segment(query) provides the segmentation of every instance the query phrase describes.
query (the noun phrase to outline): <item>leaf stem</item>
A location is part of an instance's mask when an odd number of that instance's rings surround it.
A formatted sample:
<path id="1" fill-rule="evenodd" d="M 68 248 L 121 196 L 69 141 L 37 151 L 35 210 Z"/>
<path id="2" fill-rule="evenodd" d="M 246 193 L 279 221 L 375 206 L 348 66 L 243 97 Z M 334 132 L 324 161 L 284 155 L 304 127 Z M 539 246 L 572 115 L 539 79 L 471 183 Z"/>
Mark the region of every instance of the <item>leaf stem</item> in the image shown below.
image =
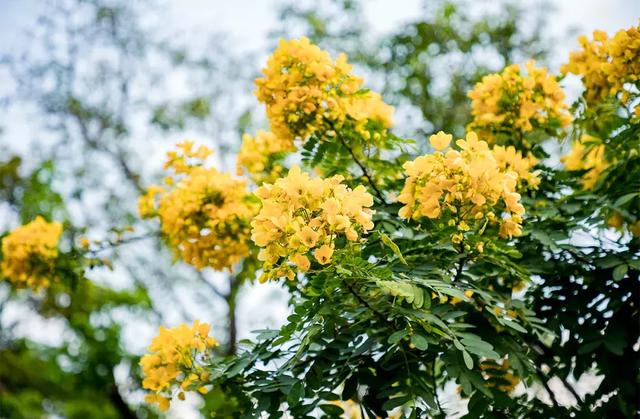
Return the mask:
<path id="1" fill-rule="evenodd" d="M 338 138 L 343 146 L 348 150 L 354 161 L 359 167 L 363 173 L 363 174 L 367 179 L 371 187 L 374 191 L 376 195 L 385 206 L 387 204 L 381 192 L 375 183 L 372 177 L 368 172 L 366 167 L 358 158 L 353 150 L 348 146 L 346 142 L 342 136 L 336 133 Z"/>

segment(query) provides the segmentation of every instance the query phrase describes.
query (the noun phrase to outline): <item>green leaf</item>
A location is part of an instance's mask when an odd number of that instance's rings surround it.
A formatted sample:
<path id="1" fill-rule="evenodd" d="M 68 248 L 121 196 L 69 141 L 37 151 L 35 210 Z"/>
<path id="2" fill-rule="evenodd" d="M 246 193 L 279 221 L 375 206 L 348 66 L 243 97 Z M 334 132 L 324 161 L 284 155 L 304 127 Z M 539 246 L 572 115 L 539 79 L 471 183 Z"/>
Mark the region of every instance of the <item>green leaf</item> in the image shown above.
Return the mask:
<path id="1" fill-rule="evenodd" d="M 395 332 L 389 336 L 388 341 L 391 344 L 395 344 L 399 342 L 402 339 L 407 336 L 407 331 L 403 329 Z"/>
<path id="2" fill-rule="evenodd" d="M 465 350 L 463 350 L 462 353 L 464 361 L 466 366 L 469 370 L 473 369 L 473 364 L 474 366 L 473 360 L 469 353 Z"/>
<path id="3" fill-rule="evenodd" d="M 345 268 L 339 265 L 336 265 L 336 272 L 339 274 L 347 276 L 351 276 L 353 274 L 352 271 Z"/>
<path id="4" fill-rule="evenodd" d="M 393 398 L 390 399 L 385 402 L 382 407 L 383 410 L 388 411 L 392 410 L 407 403 L 407 402 L 411 400 L 411 396 L 409 395 L 404 395 L 406 396 L 401 396 Z"/>
<path id="5" fill-rule="evenodd" d="M 345 400 L 351 399 L 357 396 L 358 386 L 358 378 L 356 374 L 352 374 L 344 383 L 342 393 L 342 398 Z"/>
<path id="6" fill-rule="evenodd" d="M 633 192 L 622 196 L 615 201 L 614 206 L 618 207 L 622 206 L 632 200 L 634 197 L 639 196 L 639 192 Z"/>
<path id="7" fill-rule="evenodd" d="M 425 351 L 428 347 L 428 342 L 426 338 L 420 334 L 416 333 L 414 333 L 411 338 L 411 342 L 415 345 L 415 347 L 419 350 Z"/>
<path id="8" fill-rule="evenodd" d="M 527 330 L 521 326 L 521 325 L 514 321 L 510 319 L 503 319 L 502 321 L 504 324 L 512 329 L 522 333 L 527 333 Z"/>
<path id="9" fill-rule="evenodd" d="M 326 404 L 324 404 L 319 406 L 324 412 L 330 415 L 340 415 L 344 413 L 344 410 L 340 407 L 336 405 Z"/>
<path id="10" fill-rule="evenodd" d="M 628 269 L 628 265 L 624 264 L 621 264 L 616 267 L 613 271 L 613 278 L 615 281 L 619 281 L 623 279 L 627 273 Z"/>
<path id="11" fill-rule="evenodd" d="M 462 338 L 461 343 L 466 346 L 466 349 L 470 352 L 480 357 L 484 357 L 492 359 L 496 359 L 500 358 L 499 354 L 494 351 L 492 345 L 484 341 L 479 337 L 475 335 L 466 333 L 464 338 Z"/>
<path id="12" fill-rule="evenodd" d="M 290 406 L 294 406 L 298 405 L 303 398 L 305 392 L 303 384 L 301 381 L 297 381 L 290 389 L 287 396 L 287 401 Z"/>
<path id="13" fill-rule="evenodd" d="M 259 334 L 255 337 L 257 341 L 261 341 L 274 338 L 278 336 L 279 335 L 279 331 L 275 329 L 271 330 L 272 329 L 265 329 L 263 330 L 257 330 L 253 331 L 253 333 L 257 333 Z"/>
<path id="14" fill-rule="evenodd" d="M 412 285 L 413 295 L 414 293 L 413 303 L 412 303 L 415 308 L 422 308 L 422 307 L 424 303 L 424 298 L 425 292 L 419 287 L 414 285 L 413 287 Z"/>
<path id="15" fill-rule="evenodd" d="M 602 344 L 602 340 L 597 340 L 595 341 L 589 342 L 582 345 L 578 349 L 577 353 L 580 354 L 587 354 L 593 352 L 596 348 Z"/>
<path id="16" fill-rule="evenodd" d="M 403 264 L 407 265 L 407 263 L 402 254 L 398 246 L 384 233 L 379 233 L 382 241 L 385 245 L 391 249 L 396 256 Z"/>
<path id="17" fill-rule="evenodd" d="M 377 281 L 378 285 L 383 289 L 383 291 L 393 296 L 398 297 L 405 298 L 409 303 L 413 302 L 414 298 L 414 287 L 410 284 L 405 282 L 399 281 Z"/>
<path id="18" fill-rule="evenodd" d="M 623 356 L 625 343 L 623 339 L 607 339 L 603 341 L 606 348 L 612 353 L 619 356 Z"/>
<path id="19" fill-rule="evenodd" d="M 330 401 L 340 400 L 340 396 L 334 393 L 328 391 L 318 392 L 317 394 L 320 399 Z"/>

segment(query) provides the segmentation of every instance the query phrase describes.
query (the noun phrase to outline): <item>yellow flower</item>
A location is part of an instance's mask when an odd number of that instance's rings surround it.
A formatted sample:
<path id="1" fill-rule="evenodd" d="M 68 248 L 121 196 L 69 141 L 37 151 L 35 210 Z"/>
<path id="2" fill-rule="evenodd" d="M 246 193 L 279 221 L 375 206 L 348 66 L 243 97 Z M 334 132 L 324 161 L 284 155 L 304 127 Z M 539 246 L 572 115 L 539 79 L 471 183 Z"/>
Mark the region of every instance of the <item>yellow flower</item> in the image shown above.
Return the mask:
<path id="1" fill-rule="evenodd" d="M 80 238 L 80 244 L 83 249 L 89 249 L 90 245 L 90 242 L 88 238 L 83 236 L 83 237 Z"/>
<path id="2" fill-rule="evenodd" d="M 562 74 L 572 73 L 581 76 L 585 91 L 584 95 L 588 103 L 593 103 L 619 94 L 623 103 L 628 103 L 633 97 L 637 97 L 637 85 L 640 80 L 640 27 L 632 27 L 625 30 L 620 30 L 610 39 L 604 31 L 594 31 L 592 42 L 582 35 L 578 39 L 582 50 L 570 53 L 569 62 L 561 67 Z"/>
<path id="3" fill-rule="evenodd" d="M 521 223 L 521 219 L 516 216 L 512 217 L 504 220 L 501 224 L 499 233 L 501 237 L 508 237 L 510 238 L 514 236 L 520 236 L 522 233 Z"/>
<path id="4" fill-rule="evenodd" d="M 200 391 L 204 386 L 208 375 L 204 369 L 204 363 L 213 347 L 218 346 L 216 340 L 208 336 L 209 330 L 208 324 L 195 321 L 191 327 L 185 324 L 169 329 L 161 327 L 158 335 L 153 340 L 148 349 L 149 353 L 143 356 L 140 361 L 143 377 L 142 387 L 153 392 L 145 397 L 146 403 L 157 403 L 161 411 L 166 411 L 169 407 L 175 389 Z"/>
<path id="5" fill-rule="evenodd" d="M 496 141 L 496 136 L 501 133 L 507 134 L 510 139 L 517 133 L 516 138 L 536 128 L 554 129 L 559 136 L 557 129 L 568 126 L 572 120 L 568 107 L 564 100 L 565 96 L 555 77 L 549 75 L 545 67 L 536 67 L 534 61 L 530 61 L 525 64 L 527 75 L 522 75 L 519 65 L 511 65 L 505 68 L 502 73 L 485 76 L 467 95 L 472 101 L 471 105 L 473 120 L 468 128 L 481 133 L 486 140 L 491 143 Z M 515 145 L 524 148 L 530 148 L 527 142 L 523 141 Z"/>
<path id="6" fill-rule="evenodd" d="M 230 175 L 206 166 L 202 160 L 210 154 L 210 150 L 202 146 L 194 150 L 192 142 L 186 142 L 178 145 L 180 152 L 169 151 L 166 168 L 173 171 L 164 187 L 154 186 L 149 189 L 146 195 L 140 198 L 139 207 L 141 216 L 145 218 L 157 217 L 160 221 L 162 234 L 174 253 L 188 263 L 199 269 L 211 267 L 217 270 L 230 269 L 249 254 L 250 221 L 257 210 L 257 203 L 253 203 L 244 181 L 235 179 Z"/>
<path id="7" fill-rule="evenodd" d="M 291 257 L 292 262 L 296 265 L 301 272 L 306 272 L 309 270 L 310 266 L 310 262 L 306 255 L 296 254 Z"/>
<path id="8" fill-rule="evenodd" d="M 621 214 L 617 211 L 614 211 L 611 215 L 607 220 L 607 225 L 614 228 L 618 229 L 622 227 L 624 223 L 624 219 Z"/>
<path id="9" fill-rule="evenodd" d="M 295 270 L 306 272 L 310 267 L 310 254 L 322 265 L 330 263 L 336 238 L 343 235 L 348 241 L 357 241 L 360 236 L 373 228 L 372 213 L 373 198 L 362 185 L 352 189 L 341 183 L 343 179 L 340 175 L 328 179 L 312 178 L 306 173 L 302 172 L 298 166 L 293 166 L 285 177 L 278 179 L 272 184 L 265 184 L 257 189 L 255 193 L 262 202 L 262 208 L 252 222 L 251 238 L 257 246 L 262 247 L 257 258 L 263 262 L 262 282 L 283 277 L 295 278 Z"/>
<path id="10" fill-rule="evenodd" d="M 540 185 L 539 171 L 532 171 L 538 161 L 530 152 L 525 158 L 522 153 L 511 146 L 506 147 L 497 145 L 492 148 L 494 157 L 502 170 L 515 172 L 518 176 L 518 180 L 524 182 L 532 188 L 536 189 Z"/>
<path id="11" fill-rule="evenodd" d="M 39 216 L 31 222 L 15 229 L 2 239 L 2 259 L 1 266 L 2 275 L 17 288 L 28 287 L 36 290 L 48 286 L 54 277 L 55 262 L 58 255 L 58 244 L 62 231 L 62 224 L 58 222 L 49 223 Z"/>
<path id="12" fill-rule="evenodd" d="M 628 228 L 632 235 L 636 237 L 640 237 L 640 220 L 632 224 L 630 224 Z"/>
<path id="13" fill-rule="evenodd" d="M 168 410 L 170 406 L 170 404 L 171 398 L 162 396 L 155 394 L 148 394 L 146 395 L 145 396 L 145 403 L 150 404 L 158 404 L 160 411 L 164 412 Z"/>
<path id="14" fill-rule="evenodd" d="M 508 393 L 514 390 L 516 386 L 521 382 L 520 378 L 514 375 L 513 371 L 510 367 L 508 359 L 503 359 L 500 363 L 495 360 L 488 359 L 480 362 L 480 369 L 488 387 L 493 387 L 503 392 Z"/>
<path id="15" fill-rule="evenodd" d="M 318 240 L 321 235 L 308 226 L 304 226 L 298 233 L 301 243 L 310 248 L 314 247 Z"/>
<path id="16" fill-rule="evenodd" d="M 245 171 L 256 184 L 260 184 L 264 182 L 271 182 L 281 176 L 284 170 L 281 160 L 286 154 L 295 150 L 293 142 L 281 139 L 274 134 L 260 129 L 255 137 L 247 134 L 243 135 L 241 147 L 237 159 L 237 174 L 242 175 Z"/>
<path id="17" fill-rule="evenodd" d="M 332 247 L 328 245 L 324 245 L 314 251 L 314 256 L 319 263 L 323 265 L 328 264 L 334 251 Z"/>
<path id="18" fill-rule="evenodd" d="M 448 147 L 452 139 L 452 134 L 446 134 L 442 131 L 440 131 L 436 134 L 430 136 L 429 141 L 431 145 L 435 150 L 440 151 Z"/>
<path id="19" fill-rule="evenodd" d="M 492 149 L 473 132 L 469 132 L 464 140 L 457 140 L 456 144 L 461 151 L 451 149 L 422 156 L 404 164 L 407 177 L 398 201 L 404 204 L 399 213 L 401 218 L 418 220 L 422 218 L 436 219 L 441 218 L 449 225 L 458 227 L 458 232 L 453 234 L 451 238 L 453 243 L 461 243 L 467 233 L 482 230 L 487 224 L 498 225 L 500 237 L 510 237 L 520 235 L 522 216 L 524 209 L 520 202 L 520 196 L 516 191 L 519 179 L 525 179 L 531 184 L 537 184 L 537 174 L 529 172 L 536 159 L 524 158 L 512 148 L 497 146 Z M 495 217 L 495 213 L 506 214 L 501 218 Z M 483 252 L 483 245 L 479 245 L 478 251 Z"/>
<path id="20" fill-rule="evenodd" d="M 255 94 L 259 101 L 265 104 L 271 130 L 276 137 L 289 144 L 298 138 L 303 142 L 316 133 L 323 133 L 322 140 L 328 140 L 338 130 L 348 127 L 358 133 L 366 140 L 379 138 L 392 124 L 393 108 L 383 102 L 379 94 L 367 91 L 362 88 L 363 80 L 351 73 L 352 69 L 345 55 L 341 54 L 334 61 L 330 55 L 303 37 L 299 39 L 281 40 L 277 48 L 268 60 L 266 68 L 262 70 L 263 76 L 255 81 L 256 88 Z"/>
<path id="21" fill-rule="evenodd" d="M 572 148 L 568 155 L 562 157 L 561 160 L 568 171 L 586 171 L 582 176 L 581 182 L 584 189 L 592 189 L 599 179 L 601 174 L 608 168 L 610 163 L 605 159 L 605 148 L 604 144 L 599 143 L 599 139 L 587 135 L 583 135 L 580 139 L 572 144 Z"/>

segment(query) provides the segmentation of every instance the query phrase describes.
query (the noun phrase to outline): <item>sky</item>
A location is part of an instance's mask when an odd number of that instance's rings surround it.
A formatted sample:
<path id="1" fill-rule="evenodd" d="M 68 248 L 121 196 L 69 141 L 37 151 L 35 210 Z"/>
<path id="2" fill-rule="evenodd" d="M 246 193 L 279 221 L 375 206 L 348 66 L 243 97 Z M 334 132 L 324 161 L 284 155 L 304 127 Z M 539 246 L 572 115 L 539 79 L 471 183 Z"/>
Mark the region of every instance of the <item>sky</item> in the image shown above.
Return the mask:
<path id="1" fill-rule="evenodd" d="M 276 11 L 279 0 L 164 0 L 158 14 L 158 18 L 169 32 L 207 33 L 218 32 L 229 34 L 229 47 L 244 51 L 256 51 L 265 50 L 269 41 L 268 34 L 278 26 Z M 590 34 L 594 29 L 601 29 L 611 34 L 619 29 L 638 24 L 640 16 L 640 0 L 555 0 L 550 3 L 557 11 L 550 20 L 548 29 L 551 35 L 560 36 L 572 30 L 576 33 Z M 248 336 L 248 331 L 260 327 L 274 319 L 283 319 L 287 312 L 285 295 L 275 283 L 246 290 L 241 299 L 239 318 L 243 337 Z M 35 0 L 0 0 L 0 55 L 29 48 L 25 30 L 35 24 L 42 2 Z M 373 33 L 379 34 L 389 31 L 418 16 L 422 10 L 422 0 L 370 0 L 364 2 L 366 17 Z M 551 58 L 551 65 L 557 69 L 569 52 L 578 46 L 574 36 L 555 46 L 556 55 Z M 20 132 L 19 122 L 8 122 L 0 109 L 0 123 L 9 131 Z M 256 307 L 264 307 L 268 300 L 271 314 L 256 313 Z M 0 72 L 0 96 L 7 76 Z M 10 136 L 0 136 L 0 148 L 3 144 Z M 186 417 L 186 411 L 181 411 L 177 416 Z M 524 0 L 532 4 L 534 0 Z M 17 311 L 16 316 L 23 315 Z M 482 1 L 476 0 L 475 5 Z M 488 6 L 492 3 L 485 1 Z"/>
<path id="2" fill-rule="evenodd" d="M 160 12 L 164 16 L 169 27 L 189 31 L 194 29 L 208 31 L 215 30 L 229 33 L 234 41 L 234 48 L 246 49 L 264 45 L 267 33 L 277 26 L 276 6 L 282 2 L 278 0 L 163 0 L 165 5 Z M 637 23 L 640 16 L 640 0 L 554 0 L 550 3 L 558 12 L 548 28 L 553 33 L 559 34 L 569 28 L 575 28 L 588 34 L 596 28 L 611 32 Z M 34 0 L 0 0 L 0 52 L 6 48 L 27 47 L 21 44 L 24 29 L 34 23 L 42 1 Z M 374 32 L 385 32 L 420 13 L 422 0 L 367 0 L 365 12 Z M 572 42 L 558 46 L 560 54 L 575 47 L 576 43 Z M 489 0 L 480 0 L 475 4 L 491 4 Z"/>

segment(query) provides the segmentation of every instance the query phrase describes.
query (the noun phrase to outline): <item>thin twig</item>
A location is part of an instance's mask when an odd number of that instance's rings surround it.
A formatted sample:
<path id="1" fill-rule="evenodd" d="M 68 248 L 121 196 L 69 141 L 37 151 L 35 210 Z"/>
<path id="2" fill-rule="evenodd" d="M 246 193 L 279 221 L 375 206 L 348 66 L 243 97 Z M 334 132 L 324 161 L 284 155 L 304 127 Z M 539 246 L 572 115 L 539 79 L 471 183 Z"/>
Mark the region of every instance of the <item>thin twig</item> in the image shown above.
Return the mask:
<path id="1" fill-rule="evenodd" d="M 436 359 L 434 355 L 434 358 L 432 362 L 432 384 L 434 391 L 434 395 L 439 412 L 442 413 L 442 409 L 437 392 L 436 380 L 435 371 L 435 367 Z"/>
<path id="2" fill-rule="evenodd" d="M 352 295 L 354 295 L 358 301 L 379 317 L 379 318 L 385 322 L 388 322 L 387 317 L 382 313 L 373 308 L 370 304 L 359 295 L 347 281 L 343 279 L 343 281 Z"/>
<path id="3" fill-rule="evenodd" d="M 343 146 L 348 150 L 354 161 L 359 167 L 362 170 L 363 174 L 367 179 L 371 187 L 374 191 L 376 195 L 385 206 L 387 204 L 385 199 L 381 192 L 376 185 L 372 177 L 368 172 L 366 167 L 358 158 L 355 153 L 347 144 L 343 137 L 339 135 L 336 136 L 340 141 Z"/>
<path id="4" fill-rule="evenodd" d="M 581 405 L 583 401 L 581 397 L 571 383 L 569 383 L 567 379 L 562 377 L 558 376 L 561 380 L 563 384 L 571 393 L 576 399 L 577 405 L 578 403 L 578 408 L 581 408 Z"/>
<path id="5" fill-rule="evenodd" d="M 458 282 L 461 276 L 461 274 L 465 265 L 467 256 L 465 256 L 460 259 L 459 259 L 457 268 L 456 269 L 456 273 L 453 280 L 454 282 Z"/>
<path id="6" fill-rule="evenodd" d="M 210 282 L 207 279 L 202 271 L 196 270 L 198 279 L 217 296 L 221 298 L 226 300 L 228 296 L 221 291 Z"/>
<path id="7" fill-rule="evenodd" d="M 151 238 L 155 236 L 155 234 L 148 233 L 140 236 L 134 236 L 130 237 L 117 241 L 107 241 L 103 242 L 100 246 L 94 249 L 90 249 L 87 253 L 95 254 L 105 250 L 111 249 L 117 247 L 121 245 L 128 244 L 138 241 L 145 240 Z"/>
<path id="8" fill-rule="evenodd" d="M 458 282 L 460 278 L 468 256 L 466 253 L 463 257 L 458 260 L 458 262 L 455 275 L 453 280 L 454 282 Z M 460 243 L 460 251 L 464 253 L 464 243 L 462 240 Z"/>
<path id="9" fill-rule="evenodd" d="M 559 407 L 558 403 L 555 397 L 555 395 L 550 388 L 546 380 L 546 376 L 542 371 L 539 366 L 536 365 L 535 368 L 543 386 L 547 392 L 550 398 L 550 399 L 555 407 Z"/>

